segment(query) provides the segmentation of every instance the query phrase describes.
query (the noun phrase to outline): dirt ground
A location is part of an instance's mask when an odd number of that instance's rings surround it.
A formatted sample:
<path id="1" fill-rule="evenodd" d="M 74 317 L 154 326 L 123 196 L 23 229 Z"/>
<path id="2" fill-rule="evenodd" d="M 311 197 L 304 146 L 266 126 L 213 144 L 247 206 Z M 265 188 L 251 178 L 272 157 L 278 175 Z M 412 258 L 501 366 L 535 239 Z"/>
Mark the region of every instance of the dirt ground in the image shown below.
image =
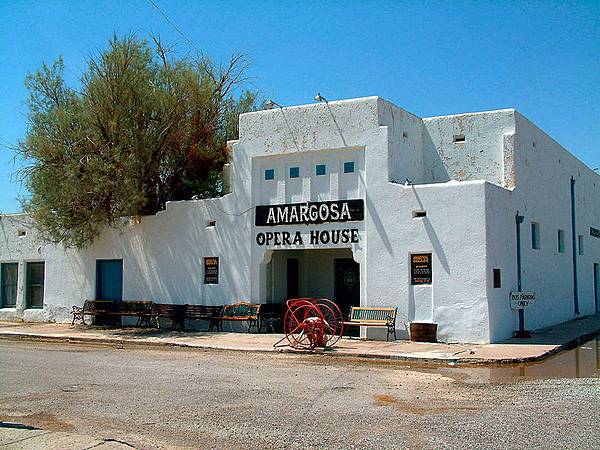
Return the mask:
<path id="1" fill-rule="evenodd" d="M 481 369 L 462 369 L 454 370 L 408 366 L 394 363 L 311 356 L 169 349 L 150 349 L 0 341 L 0 447 L 17 448 L 252 448 L 600 448 L 600 378 L 538 379 L 519 381 L 482 382 Z M 472 377 L 471 370 L 479 370 L 477 378 Z"/>

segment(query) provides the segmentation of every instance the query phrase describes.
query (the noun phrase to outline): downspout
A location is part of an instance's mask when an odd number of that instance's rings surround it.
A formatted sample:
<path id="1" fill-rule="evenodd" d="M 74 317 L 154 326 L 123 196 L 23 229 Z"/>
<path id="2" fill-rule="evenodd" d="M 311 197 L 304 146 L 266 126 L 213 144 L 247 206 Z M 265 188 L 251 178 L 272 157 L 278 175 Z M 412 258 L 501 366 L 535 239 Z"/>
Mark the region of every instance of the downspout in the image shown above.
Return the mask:
<path id="1" fill-rule="evenodd" d="M 573 293 L 574 307 L 575 315 L 579 315 L 578 292 L 577 260 L 577 251 L 576 218 L 575 191 L 575 181 L 574 177 L 571 177 L 570 189 L 571 199 L 571 220 L 572 242 L 572 250 L 573 272 Z"/>
<path id="2" fill-rule="evenodd" d="M 521 232 L 520 225 L 524 220 L 524 216 L 519 215 L 518 210 L 515 217 L 516 227 L 517 251 L 517 271 L 518 291 L 521 292 L 522 286 L 522 267 L 521 246 Z"/>
<path id="3" fill-rule="evenodd" d="M 518 292 L 522 292 L 522 266 L 521 243 L 521 225 L 524 221 L 524 216 L 521 215 L 520 216 L 518 210 L 515 216 L 516 233 L 517 247 L 517 272 Z M 524 315 L 524 311 L 522 307 L 518 311 L 519 327 L 518 331 L 515 333 L 515 337 L 520 338 L 530 338 L 530 332 L 525 330 Z"/>

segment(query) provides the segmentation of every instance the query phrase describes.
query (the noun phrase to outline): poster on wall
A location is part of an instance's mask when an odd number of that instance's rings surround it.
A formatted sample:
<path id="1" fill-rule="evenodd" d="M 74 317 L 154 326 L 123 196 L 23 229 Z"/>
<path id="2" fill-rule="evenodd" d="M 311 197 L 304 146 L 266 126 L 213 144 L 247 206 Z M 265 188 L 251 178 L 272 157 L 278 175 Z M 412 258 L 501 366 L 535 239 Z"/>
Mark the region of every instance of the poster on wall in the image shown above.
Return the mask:
<path id="1" fill-rule="evenodd" d="M 218 284 L 219 270 L 219 257 L 204 257 L 204 284 Z"/>
<path id="2" fill-rule="evenodd" d="M 432 284 L 432 271 L 431 252 L 426 254 L 411 254 L 411 284 L 415 285 Z"/>

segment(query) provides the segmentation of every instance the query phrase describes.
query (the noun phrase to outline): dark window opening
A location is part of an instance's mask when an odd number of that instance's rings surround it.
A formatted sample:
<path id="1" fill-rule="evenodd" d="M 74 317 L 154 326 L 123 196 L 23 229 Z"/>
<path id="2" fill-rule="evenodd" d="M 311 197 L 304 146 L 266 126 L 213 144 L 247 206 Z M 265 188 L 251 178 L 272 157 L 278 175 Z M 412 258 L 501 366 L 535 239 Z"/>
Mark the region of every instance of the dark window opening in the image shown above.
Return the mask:
<path id="1" fill-rule="evenodd" d="M 0 282 L 1 286 L 0 295 L 0 308 L 12 308 L 16 307 L 18 279 L 18 263 L 2 263 L 0 271 Z"/>
<path id="2" fill-rule="evenodd" d="M 465 136 L 464 134 L 460 134 L 458 135 L 454 135 L 453 138 L 453 142 L 456 143 L 461 143 L 466 141 Z"/>
<path id="3" fill-rule="evenodd" d="M 493 269 L 493 288 L 501 288 L 501 270 L 499 269 Z"/>
<path id="4" fill-rule="evenodd" d="M 558 252 L 560 253 L 564 253 L 565 251 L 565 234 L 564 230 L 560 229 L 558 231 Z"/>
<path id="5" fill-rule="evenodd" d="M 44 278 L 45 266 L 44 262 L 27 262 L 26 279 L 26 302 L 27 308 L 43 308 L 44 294 Z"/>
<path id="6" fill-rule="evenodd" d="M 317 176 L 326 175 L 326 165 L 324 164 L 320 164 L 315 166 L 315 173 Z"/>
<path id="7" fill-rule="evenodd" d="M 265 180 L 273 180 L 274 178 L 274 169 L 266 169 L 265 172 Z"/>
<path id="8" fill-rule="evenodd" d="M 413 211 L 413 218 L 422 218 L 427 216 L 427 212 L 422 210 L 418 211 Z"/>
<path id="9" fill-rule="evenodd" d="M 532 221 L 531 226 L 531 237 L 532 249 L 540 249 L 540 224 Z"/>

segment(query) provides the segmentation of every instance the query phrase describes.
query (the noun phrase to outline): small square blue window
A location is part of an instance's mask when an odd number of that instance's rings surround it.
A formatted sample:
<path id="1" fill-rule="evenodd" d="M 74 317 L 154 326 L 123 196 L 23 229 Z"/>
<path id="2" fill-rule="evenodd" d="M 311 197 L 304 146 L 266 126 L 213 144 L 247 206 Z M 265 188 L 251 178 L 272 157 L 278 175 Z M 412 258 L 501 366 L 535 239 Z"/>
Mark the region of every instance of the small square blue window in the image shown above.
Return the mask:
<path id="1" fill-rule="evenodd" d="M 355 171 L 355 167 L 354 162 L 345 162 L 344 165 L 344 173 L 352 173 Z"/>
<path id="2" fill-rule="evenodd" d="M 318 164 L 317 166 L 316 164 L 316 169 L 315 171 L 317 176 L 324 175 L 326 174 L 326 165 L 324 164 Z"/>
<path id="3" fill-rule="evenodd" d="M 274 169 L 266 169 L 265 172 L 265 180 L 273 180 L 274 178 Z"/>
<path id="4" fill-rule="evenodd" d="M 299 167 L 290 167 L 289 174 L 290 178 L 298 178 L 299 176 Z"/>

